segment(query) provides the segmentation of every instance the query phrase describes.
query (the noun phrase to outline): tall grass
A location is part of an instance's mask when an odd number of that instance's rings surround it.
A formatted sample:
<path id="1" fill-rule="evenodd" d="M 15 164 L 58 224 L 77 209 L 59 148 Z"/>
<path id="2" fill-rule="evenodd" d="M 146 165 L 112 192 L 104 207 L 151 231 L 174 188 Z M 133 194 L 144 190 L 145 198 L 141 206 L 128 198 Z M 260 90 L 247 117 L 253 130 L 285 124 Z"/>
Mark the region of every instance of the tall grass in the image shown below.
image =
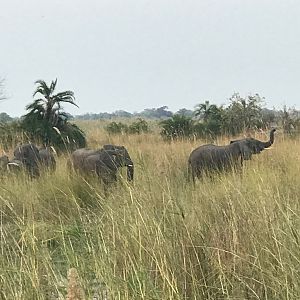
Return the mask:
<path id="1" fill-rule="evenodd" d="M 100 129 L 91 131 L 88 135 L 90 146 L 97 147 L 104 143 L 124 144 L 135 162 L 135 181 L 132 185 L 123 180 L 106 194 L 96 179 L 86 180 L 66 170 L 66 157 L 59 157 L 55 174 L 45 174 L 39 179 L 30 181 L 24 176 L 3 176 L 0 185 L 0 267 L 1 299 L 65 299 L 68 285 L 67 276 L 69 268 L 77 268 L 86 299 L 300 299 L 300 244 L 300 204 L 300 141 L 277 138 L 273 148 L 253 157 L 252 161 L 247 161 L 242 174 L 224 174 L 213 179 L 205 179 L 194 186 L 186 180 L 187 156 L 201 142 L 187 141 L 164 143 L 157 134 L 136 136 L 108 136 Z"/>

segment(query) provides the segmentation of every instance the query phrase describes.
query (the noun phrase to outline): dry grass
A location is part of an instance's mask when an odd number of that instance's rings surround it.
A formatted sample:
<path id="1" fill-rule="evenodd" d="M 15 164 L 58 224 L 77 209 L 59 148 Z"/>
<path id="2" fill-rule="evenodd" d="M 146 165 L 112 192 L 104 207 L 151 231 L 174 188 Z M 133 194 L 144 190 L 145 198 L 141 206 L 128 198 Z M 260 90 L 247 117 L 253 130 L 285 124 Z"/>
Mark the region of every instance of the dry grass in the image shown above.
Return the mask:
<path id="1" fill-rule="evenodd" d="M 206 179 L 193 187 L 186 179 L 186 165 L 188 153 L 201 142 L 191 141 L 164 143 L 157 134 L 108 137 L 98 123 L 86 124 L 90 147 L 97 147 L 107 143 L 123 144 L 127 147 L 135 163 L 136 175 L 134 186 L 123 181 L 106 196 L 96 179 L 86 182 L 81 178 L 67 172 L 64 157 L 58 157 L 58 171 L 52 175 L 47 174 L 37 180 L 29 181 L 24 177 L 3 177 L 0 186 L 0 263 L 1 299 L 64 299 L 67 294 L 67 273 L 70 268 L 77 269 L 87 299 L 300 299 L 299 271 L 300 189 L 300 140 L 285 140 L 279 135 L 272 149 L 254 157 L 252 161 L 247 162 L 242 176 L 238 174 L 225 174 L 212 180 Z M 227 142 L 222 139 L 219 143 Z"/>

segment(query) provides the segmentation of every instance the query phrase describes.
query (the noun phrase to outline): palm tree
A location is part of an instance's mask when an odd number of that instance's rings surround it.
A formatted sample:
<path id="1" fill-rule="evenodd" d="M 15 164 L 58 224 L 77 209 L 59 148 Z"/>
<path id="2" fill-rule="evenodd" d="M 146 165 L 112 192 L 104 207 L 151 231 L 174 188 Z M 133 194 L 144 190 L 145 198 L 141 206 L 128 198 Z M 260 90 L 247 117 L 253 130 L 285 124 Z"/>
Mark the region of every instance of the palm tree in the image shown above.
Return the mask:
<path id="1" fill-rule="evenodd" d="M 69 103 L 78 107 L 75 103 L 74 93 L 71 91 L 66 91 L 54 94 L 57 82 L 57 78 L 48 86 L 45 81 L 41 80 L 36 81 L 37 87 L 32 96 L 40 95 L 41 97 L 35 100 L 25 108 L 29 111 L 22 119 L 22 128 L 28 133 L 31 138 L 41 140 L 45 146 L 54 145 L 65 149 L 66 145 L 66 141 L 72 147 L 78 145 L 83 148 L 86 143 L 84 133 L 74 124 L 69 123 L 68 120 L 70 115 L 63 110 L 61 104 L 64 103 Z"/>
<path id="2" fill-rule="evenodd" d="M 26 108 L 29 112 L 28 115 L 37 114 L 41 116 L 44 120 L 53 126 L 57 126 L 58 122 L 62 121 L 66 119 L 66 114 L 61 111 L 61 103 L 69 103 L 78 107 L 75 103 L 75 99 L 73 91 L 66 91 L 54 94 L 57 82 L 57 78 L 56 80 L 51 82 L 49 87 L 44 80 L 38 80 L 34 83 L 38 85 L 34 93 L 33 92 L 33 97 L 38 94 L 42 94 L 42 98 L 36 99 L 33 103 L 26 106 Z"/>
<path id="3" fill-rule="evenodd" d="M 195 113 L 194 111 L 195 116 L 203 118 L 203 121 L 206 123 L 212 115 L 215 115 L 218 110 L 218 108 L 216 105 L 212 104 L 210 104 L 210 102 L 206 100 L 204 103 L 202 103 L 198 104 L 195 108 Z"/>

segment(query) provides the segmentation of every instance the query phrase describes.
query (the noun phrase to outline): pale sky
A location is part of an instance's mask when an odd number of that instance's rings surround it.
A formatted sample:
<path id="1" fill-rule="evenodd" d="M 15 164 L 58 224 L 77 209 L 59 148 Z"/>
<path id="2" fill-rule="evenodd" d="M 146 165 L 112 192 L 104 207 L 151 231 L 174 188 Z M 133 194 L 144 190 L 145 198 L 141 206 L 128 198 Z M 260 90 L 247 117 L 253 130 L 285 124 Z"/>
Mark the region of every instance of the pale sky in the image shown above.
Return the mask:
<path id="1" fill-rule="evenodd" d="M 35 88 L 34 82 L 40 78 L 48 82 L 58 77 L 57 92 L 64 90 L 73 90 L 80 109 L 65 106 L 65 110 L 73 114 L 105 112 L 110 112 L 121 109 L 131 112 L 166 105 L 173 111 L 183 107 L 191 109 L 197 104 L 206 100 L 219 104 L 227 103 L 229 97 L 235 92 L 239 92 L 242 96 L 257 93 L 266 98 L 267 106 L 280 108 L 284 104 L 300 108 L 300 0 L 131 0 L 0 0 L 0 77 L 5 78 L 5 92 L 9 99 L 0 103 L 0 111 L 4 111 L 13 116 L 25 114 L 25 105 L 32 101 L 32 94 Z"/>

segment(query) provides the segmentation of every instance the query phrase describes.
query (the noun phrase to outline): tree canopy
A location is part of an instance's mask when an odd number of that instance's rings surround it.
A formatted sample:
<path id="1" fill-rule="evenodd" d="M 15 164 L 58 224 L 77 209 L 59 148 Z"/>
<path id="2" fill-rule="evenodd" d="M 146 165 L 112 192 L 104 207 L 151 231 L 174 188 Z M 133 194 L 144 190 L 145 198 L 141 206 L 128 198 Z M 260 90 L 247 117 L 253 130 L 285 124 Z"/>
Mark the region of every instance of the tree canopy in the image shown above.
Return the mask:
<path id="1" fill-rule="evenodd" d="M 65 91 L 54 94 L 57 83 L 57 79 L 48 84 L 42 80 L 38 80 L 34 83 L 37 85 L 32 97 L 40 96 L 27 106 L 26 105 L 27 114 L 22 117 L 22 127 L 34 138 L 38 138 L 47 146 L 51 145 L 60 148 L 74 148 L 75 145 L 82 147 L 86 144 L 84 133 L 74 124 L 69 123 L 70 114 L 66 113 L 61 104 L 67 103 L 78 107 L 75 101 L 74 93 L 71 91 Z"/>

